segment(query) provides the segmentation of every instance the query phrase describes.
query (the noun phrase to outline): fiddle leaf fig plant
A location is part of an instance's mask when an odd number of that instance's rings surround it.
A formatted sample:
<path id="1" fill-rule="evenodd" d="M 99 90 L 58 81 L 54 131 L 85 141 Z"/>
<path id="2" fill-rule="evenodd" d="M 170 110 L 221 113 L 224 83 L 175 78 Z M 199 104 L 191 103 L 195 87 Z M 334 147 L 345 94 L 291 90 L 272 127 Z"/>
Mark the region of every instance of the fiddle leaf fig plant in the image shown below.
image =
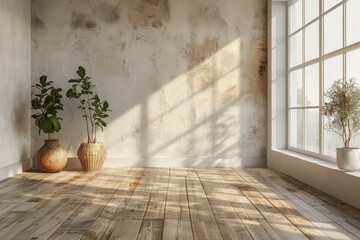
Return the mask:
<path id="1" fill-rule="evenodd" d="M 87 74 L 85 69 L 81 66 L 79 66 L 77 72 L 78 78 L 68 80 L 68 82 L 72 84 L 72 87 L 67 91 L 66 96 L 71 99 L 78 99 L 79 103 L 78 108 L 82 110 L 83 114 L 83 118 L 85 119 L 88 141 L 88 143 L 97 143 L 96 132 L 99 127 L 102 131 L 107 125 L 105 119 L 109 117 L 108 112 L 112 110 L 109 109 L 109 103 L 105 100 L 101 100 L 97 93 L 95 92 L 96 86 L 92 83 L 91 78 Z"/>
<path id="2" fill-rule="evenodd" d="M 325 128 L 329 131 L 333 132 L 341 136 L 344 144 L 344 148 L 349 148 L 350 143 L 351 139 L 360 133 L 360 86 L 356 82 L 354 78 L 350 79 L 339 79 L 334 82 L 329 89 L 325 92 L 324 97 L 325 102 L 322 108 L 322 113 L 328 120 L 325 125 Z"/>
<path id="3" fill-rule="evenodd" d="M 62 89 L 53 87 L 53 81 L 47 81 L 47 76 L 43 75 L 40 78 L 38 83 L 31 87 L 37 90 L 31 102 L 31 109 L 36 110 L 36 112 L 30 116 L 35 120 L 35 124 L 39 129 L 39 136 L 41 131 L 48 134 L 48 139 L 50 139 L 50 135 L 55 132 L 60 132 L 61 128 L 60 120 L 63 118 L 58 117 L 58 112 L 63 110 L 63 105 L 61 102 L 62 95 L 61 94 Z"/>

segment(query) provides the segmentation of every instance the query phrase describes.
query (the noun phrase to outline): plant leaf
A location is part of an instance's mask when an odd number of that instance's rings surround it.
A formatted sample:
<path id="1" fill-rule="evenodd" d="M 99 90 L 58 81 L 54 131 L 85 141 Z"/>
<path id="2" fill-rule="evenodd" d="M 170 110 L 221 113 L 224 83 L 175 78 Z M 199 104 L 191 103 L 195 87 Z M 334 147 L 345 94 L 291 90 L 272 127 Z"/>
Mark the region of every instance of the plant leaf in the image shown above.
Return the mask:
<path id="1" fill-rule="evenodd" d="M 104 110 L 108 110 L 106 109 L 110 106 L 109 105 L 107 101 L 104 101 L 103 106 Z"/>
<path id="2" fill-rule="evenodd" d="M 42 75 L 40 78 L 40 83 L 43 85 L 46 83 L 47 77 L 46 75 Z"/>
<path id="3" fill-rule="evenodd" d="M 51 117 L 51 121 L 53 125 L 53 128 L 55 132 L 59 132 L 61 128 L 61 126 L 59 120 L 57 118 L 53 117 L 52 119 Z"/>
<path id="4" fill-rule="evenodd" d="M 81 66 L 79 66 L 77 73 L 81 78 L 84 78 L 86 73 L 84 68 Z"/>

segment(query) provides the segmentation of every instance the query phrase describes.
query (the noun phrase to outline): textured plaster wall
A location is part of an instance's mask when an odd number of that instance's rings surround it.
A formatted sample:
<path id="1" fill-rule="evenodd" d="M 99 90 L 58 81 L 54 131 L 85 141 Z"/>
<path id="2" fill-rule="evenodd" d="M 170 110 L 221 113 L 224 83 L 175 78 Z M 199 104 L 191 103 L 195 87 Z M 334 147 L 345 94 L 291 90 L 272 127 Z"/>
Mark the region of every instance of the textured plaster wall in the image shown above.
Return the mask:
<path id="1" fill-rule="evenodd" d="M 31 43 L 30 39 L 31 35 L 30 20 L 30 2 L 26 0 L 0 0 L 0 70 L 1 74 L 0 101 L 0 131 L 1 135 L 0 142 L 0 180 L 6 177 L 14 175 L 22 170 L 22 161 L 30 158 L 30 81 L 31 67 L 30 63 L 31 59 Z"/>
<path id="2" fill-rule="evenodd" d="M 109 158 L 126 158 L 139 164 L 149 165 L 147 161 L 158 158 L 166 159 L 175 163 L 179 161 L 186 165 L 221 165 L 222 161 L 245 159 L 250 161 L 266 157 L 266 87 L 267 83 L 266 70 L 267 0 L 105 0 L 101 1 L 89 0 L 32 0 L 32 82 L 36 81 L 44 73 L 60 87 L 68 89 L 67 80 L 74 77 L 78 65 L 84 66 L 97 84 L 100 95 L 108 100 L 113 111 L 104 132 L 99 135 L 99 139 L 107 144 Z M 75 107 L 75 102 L 65 99 L 63 130 L 57 137 L 61 138 L 62 145 L 69 149 L 69 156 L 76 156 L 76 151 L 80 142 L 86 139 L 83 119 Z M 39 137 L 33 128 L 34 147 L 41 147 L 43 135 Z"/>

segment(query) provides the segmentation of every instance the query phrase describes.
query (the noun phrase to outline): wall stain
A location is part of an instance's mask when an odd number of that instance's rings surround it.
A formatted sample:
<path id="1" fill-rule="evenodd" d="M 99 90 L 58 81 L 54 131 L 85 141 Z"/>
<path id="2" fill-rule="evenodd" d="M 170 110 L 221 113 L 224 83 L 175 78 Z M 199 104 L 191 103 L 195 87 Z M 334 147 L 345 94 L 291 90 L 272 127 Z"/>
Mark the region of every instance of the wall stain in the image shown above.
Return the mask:
<path id="1" fill-rule="evenodd" d="M 263 126 L 257 125 L 250 125 L 245 132 L 241 134 L 243 141 L 240 142 L 240 144 L 241 152 L 245 153 L 251 151 L 256 151 L 260 156 L 262 153 L 263 149 L 261 145 L 258 143 L 261 143 L 264 137 L 263 130 L 267 128 Z"/>
<path id="2" fill-rule="evenodd" d="M 45 27 L 45 25 L 43 21 L 35 14 L 33 16 L 32 14 L 31 22 L 32 28 L 35 29 L 44 29 Z"/>
<path id="3" fill-rule="evenodd" d="M 194 90 L 203 90 L 209 88 L 213 86 L 214 82 L 212 75 L 211 65 L 205 61 L 216 53 L 219 47 L 219 42 L 218 44 L 219 38 L 217 37 L 205 37 L 202 43 L 198 44 L 192 39 L 185 47 L 185 49 L 182 54 L 187 59 L 188 70 L 193 70 L 188 72 L 187 82 L 190 87 Z"/>
<path id="4" fill-rule="evenodd" d="M 206 60 L 212 56 L 218 49 L 218 38 L 208 38 L 208 37 L 203 40 L 202 44 L 197 44 L 192 41 L 186 46 L 183 54 L 186 59 L 189 72 L 187 75 L 187 83 L 193 90 L 198 91 L 202 91 L 206 89 L 210 88 L 214 86 L 214 81 L 215 79 L 213 75 L 213 70 L 210 63 Z"/>
<path id="5" fill-rule="evenodd" d="M 219 30 L 224 31 L 228 28 L 228 24 L 222 16 L 221 17 L 220 9 L 212 4 L 207 4 L 206 1 L 203 2 L 199 4 L 194 3 L 190 10 L 190 12 L 188 18 L 188 22 L 191 26 L 195 26 L 201 23 L 207 25 L 214 27 Z"/>
<path id="6" fill-rule="evenodd" d="M 89 15 L 73 12 L 72 15 L 71 27 L 74 29 L 80 29 L 78 28 L 85 29 L 93 29 L 96 27 L 96 23 Z"/>
<path id="7" fill-rule="evenodd" d="M 264 60 L 262 60 L 259 66 L 259 70 L 257 71 L 259 71 L 259 75 L 261 76 L 265 76 L 263 75 L 266 74 L 266 61 Z"/>
<path id="8" fill-rule="evenodd" d="M 98 6 L 99 17 L 104 21 L 107 23 L 112 24 L 119 22 L 120 18 L 119 11 L 120 6 L 112 6 L 108 4 L 104 3 L 103 3 Z"/>
<path id="9" fill-rule="evenodd" d="M 126 47 L 126 43 L 124 42 L 122 43 L 121 43 L 120 47 L 122 51 L 124 51 Z"/>
<path id="10" fill-rule="evenodd" d="M 143 129 L 142 131 L 141 127 L 136 127 L 134 126 L 132 131 L 131 134 L 132 138 L 137 139 L 139 139 L 143 134 Z"/>
<path id="11" fill-rule="evenodd" d="M 152 5 L 156 7 L 158 7 L 160 3 L 160 0 L 144 0 L 142 1 Z"/>
<path id="12" fill-rule="evenodd" d="M 252 84 L 253 91 L 260 92 L 266 96 L 267 88 L 266 66 L 267 50 L 267 44 L 265 39 L 260 39 L 251 48 L 247 62 L 248 63 L 248 67 L 249 75 L 253 77 L 256 76 L 256 81 L 253 81 Z"/>
<path id="13" fill-rule="evenodd" d="M 152 27 L 155 28 L 161 28 L 163 25 L 162 21 L 161 21 L 158 19 L 154 19 L 151 24 Z"/>
<path id="14" fill-rule="evenodd" d="M 261 129 L 260 131 L 259 127 L 255 126 L 250 126 L 248 129 L 248 135 L 249 139 L 252 139 L 253 141 L 257 141 L 261 140 Z"/>
<path id="15" fill-rule="evenodd" d="M 193 41 L 192 41 L 186 45 L 184 54 L 188 62 L 188 68 L 192 68 L 198 65 L 204 61 L 215 53 L 216 53 L 219 47 L 219 42 L 218 44 L 219 38 L 217 37 L 207 37 L 203 40 L 202 44 L 198 44 Z"/>
<path id="16" fill-rule="evenodd" d="M 260 149 L 260 157 L 266 157 L 267 153 L 267 147 L 262 146 Z"/>
<path id="17" fill-rule="evenodd" d="M 160 28 L 164 25 L 164 21 L 168 21 L 170 18 L 170 11 L 168 3 L 168 0 L 136 0 L 130 2 L 128 14 L 128 18 L 134 29 L 143 28 L 145 27 Z"/>

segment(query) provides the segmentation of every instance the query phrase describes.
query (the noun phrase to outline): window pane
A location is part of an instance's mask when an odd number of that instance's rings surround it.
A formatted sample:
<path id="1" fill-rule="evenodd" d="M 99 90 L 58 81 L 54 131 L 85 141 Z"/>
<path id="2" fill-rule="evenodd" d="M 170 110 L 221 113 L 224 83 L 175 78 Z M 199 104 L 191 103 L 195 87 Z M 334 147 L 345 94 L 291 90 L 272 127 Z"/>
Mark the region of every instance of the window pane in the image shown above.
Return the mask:
<path id="1" fill-rule="evenodd" d="M 343 0 L 323 0 L 324 9 L 324 13 L 325 12 L 336 5 L 337 4 L 341 2 Z M 355 0 L 357 1 L 359 0 Z"/>
<path id="2" fill-rule="evenodd" d="M 297 107 L 302 106 L 303 97 L 301 96 L 303 95 L 302 90 L 302 69 L 295 71 L 290 74 L 290 98 L 290 106 L 293 107 Z"/>
<path id="3" fill-rule="evenodd" d="M 360 84 L 360 49 L 358 49 L 347 53 L 346 56 L 346 62 L 347 76 L 348 80 L 350 78 L 355 78 L 358 83 Z"/>
<path id="4" fill-rule="evenodd" d="M 335 80 L 343 78 L 343 55 L 340 55 L 324 61 L 324 90 L 326 91 L 331 85 Z M 342 142 L 341 137 L 334 133 L 329 131 L 324 127 L 324 144 L 323 142 L 324 150 L 324 154 L 327 155 L 335 157 L 336 153 L 336 148 L 342 146 Z M 327 119 L 325 118 L 324 117 L 325 127 Z M 326 99 L 323 100 L 326 101 Z"/>
<path id="5" fill-rule="evenodd" d="M 290 7 L 290 12 L 289 10 L 290 18 L 290 33 L 292 33 L 302 27 L 302 0 L 296 0 L 298 1 L 294 1 L 294 2 Z"/>
<path id="6" fill-rule="evenodd" d="M 336 148 L 343 147 L 343 143 L 340 135 L 339 135 L 327 130 L 328 129 L 324 128 L 324 154 L 327 155 L 335 157 L 336 155 Z M 325 117 L 324 119 L 325 123 L 327 120 Z"/>
<path id="7" fill-rule="evenodd" d="M 319 57 L 319 21 L 317 21 L 305 28 L 305 61 L 308 61 L 313 59 Z"/>
<path id="8" fill-rule="evenodd" d="M 338 49 L 342 47 L 343 43 L 343 18 L 342 5 L 324 16 L 324 54 L 331 52 Z"/>
<path id="9" fill-rule="evenodd" d="M 360 1 L 358 0 L 350 0 L 346 2 L 346 44 L 349 45 L 357 42 L 360 41 L 360 12 L 359 14 L 360 6 Z"/>
<path id="10" fill-rule="evenodd" d="M 340 55 L 335 57 L 334 57 L 324 61 L 324 91 L 325 91 L 330 87 L 334 80 L 341 79 L 343 78 L 343 59 L 342 55 Z"/>
<path id="11" fill-rule="evenodd" d="M 290 63 L 291 67 L 293 67 L 302 63 L 302 31 L 299 32 L 291 37 L 290 40 L 291 47 L 290 58 Z"/>
<path id="12" fill-rule="evenodd" d="M 305 68 L 305 106 L 318 106 L 319 104 L 319 65 L 320 64 L 316 63 Z"/>
<path id="13" fill-rule="evenodd" d="M 305 24 L 306 24 L 319 16 L 319 1 L 317 0 L 304 0 L 305 2 Z"/>
<path id="14" fill-rule="evenodd" d="M 319 110 L 317 109 L 305 109 L 305 150 L 306 150 L 310 151 L 319 153 Z"/>
<path id="15" fill-rule="evenodd" d="M 302 114 L 303 110 L 301 109 L 294 109 L 290 110 L 290 116 L 291 120 L 290 125 L 290 131 L 291 137 L 290 144 L 291 146 L 303 149 L 303 119 Z"/>
<path id="16" fill-rule="evenodd" d="M 353 147 L 359 147 L 360 145 L 360 135 L 356 135 L 358 136 L 353 137 L 351 141 L 350 140 L 350 145 L 348 146 Z"/>

